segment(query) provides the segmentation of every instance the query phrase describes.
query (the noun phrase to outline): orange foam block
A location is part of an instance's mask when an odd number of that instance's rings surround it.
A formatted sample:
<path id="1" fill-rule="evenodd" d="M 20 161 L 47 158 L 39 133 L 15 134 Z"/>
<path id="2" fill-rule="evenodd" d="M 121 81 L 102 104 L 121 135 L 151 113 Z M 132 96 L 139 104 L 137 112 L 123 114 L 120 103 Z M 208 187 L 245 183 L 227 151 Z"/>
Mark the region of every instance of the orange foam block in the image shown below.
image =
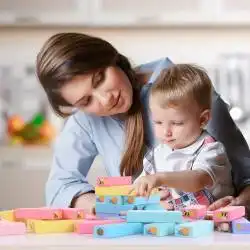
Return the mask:
<path id="1" fill-rule="evenodd" d="M 214 221 L 217 222 L 229 222 L 242 217 L 245 215 L 245 207 L 243 206 L 227 206 L 225 207 L 224 207 L 214 211 L 213 218 Z"/>
<path id="2" fill-rule="evenodd" d="M 21 235 L 26 233 L 26 228 L 25 223 L 21 222 L 14 222 L 6 221 L 2 220 L 4 221 L 0 221 L 0 234 L 1 236 L 6 235 Z"/>
<path id="3" fill-rule="evenodd" d="M 14 210 L 15 218 L 18 220 L 29 219 L 48 220 L 53 220 L 62 219 L 62 209 L 50 208 L 20 208 Z"/>
<path id="4" fill-rule="evenodd" d="M 97 180 L 96 186 L 112 186 L 127 185 L 131 185 L 132 183 L 132 178 L 131 176 L 127 176 L 123 177 L 118 176 L 116 177 L 98 177 Z"/>
<path id="5" fill-rule="evenodd" d="M 62 219 L 73 219 L 71 220 L 83 219 L 85 218 L 85 214 L 83 209 L 77 208 L 63 208 L 62 211 Z"/>
<path id="6" fill-rule="evenodd" d="M 110 224 L 114 224 L 121 223 L 125 222 L 125 220 L 119 219 L 112 219 L 114 220 L 108 219 L 110 220 L 86 220 L 82 222 L 77 222 L 75 225 L 75 232 L 79 234 L 93 234 L 94 230 L 94 227 L 99 225 Z"/>

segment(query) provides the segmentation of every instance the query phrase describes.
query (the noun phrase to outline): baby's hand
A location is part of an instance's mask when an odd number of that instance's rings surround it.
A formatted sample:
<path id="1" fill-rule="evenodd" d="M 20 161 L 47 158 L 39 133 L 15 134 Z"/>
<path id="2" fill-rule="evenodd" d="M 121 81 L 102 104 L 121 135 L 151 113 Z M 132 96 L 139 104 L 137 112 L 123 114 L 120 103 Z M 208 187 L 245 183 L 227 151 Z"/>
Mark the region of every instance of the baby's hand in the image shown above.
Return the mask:
<path id="1" fill-rule="evenodd" d="M 135 191 L 136 195 L 139 196 L 144 196 L 149 197 L 153 188 L 157 187 L 158 179 L 156 175 L 146 175 L 148 176 L 143 176 L 139 178 L 134 182 L 132 190 L 129 192 Z"/>

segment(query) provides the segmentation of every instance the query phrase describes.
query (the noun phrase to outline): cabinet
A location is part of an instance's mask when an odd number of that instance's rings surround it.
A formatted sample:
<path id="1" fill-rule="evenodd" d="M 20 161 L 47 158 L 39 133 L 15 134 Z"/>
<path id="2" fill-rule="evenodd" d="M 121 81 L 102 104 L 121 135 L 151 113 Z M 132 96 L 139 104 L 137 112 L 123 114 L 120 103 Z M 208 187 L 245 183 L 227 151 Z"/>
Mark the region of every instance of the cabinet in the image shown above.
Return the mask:
<path id="1" fill-rule="evenodd" d="M 6 1 L 0 1 L 0 21 L 1 25 L 28 26 L 52 26 L 54 25 L 59 26 L 63 25 L 64 26 L 78 25 L 79 24 L 83 25 L 88 23 L 89 19 L 90 11 L 89 4 L 91 0 L 53 0 L 55 1 L 47 0 L 8 0 Z"/>

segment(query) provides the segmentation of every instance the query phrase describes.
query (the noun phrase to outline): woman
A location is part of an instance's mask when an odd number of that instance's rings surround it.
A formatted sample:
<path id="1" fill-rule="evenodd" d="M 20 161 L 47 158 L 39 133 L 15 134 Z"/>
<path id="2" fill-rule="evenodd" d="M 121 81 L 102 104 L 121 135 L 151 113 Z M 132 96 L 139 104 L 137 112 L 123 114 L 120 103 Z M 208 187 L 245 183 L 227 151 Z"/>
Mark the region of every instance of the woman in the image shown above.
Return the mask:
<path id="1" fill-rule="evenodd" d="M 46 187 L 46 195 L 47 205 L 63 207 L 69 206 L 80 207 L 91 210 L 95 202 L 95 197 L 92 186 L 86 181 L 86 176 L 95 157 L 99 154 L 102 158 L 109 176 L 124 175 L 131 175 L 135 177 L 140 174 L 142 167 L 142 160 L 147 148 L 154 144 L 148 107 L 148 92 L 155 79 L 163 69 L 168 67 L 171 63 L 167 58 L 143 65 L 133 70 L 127 58 L 122 55 L 109 43 L 102 39 L 78 33 L 61 33 L 52 36 L 45 43 L 37 57 L 37 73 L 39 80 L 45 91 L 52 107 L 57 114 L 64 117 L 72 114 L 68 119 L 63 130 L 57 139 L 52 167 Z M 227 197 L 214 204 L 211 209 L 231 203 L 235 205 L 240 204 L 246 205 L 250 196 L 250 153 L 246 142 L 230 116 L 227 107 L 218 94 L 214 90 L 212 110 L 212 119 L 207 128 L 209 133 L 224 144 L 226 148 L 233 167 L 233 177 L 237 198 Z"/>

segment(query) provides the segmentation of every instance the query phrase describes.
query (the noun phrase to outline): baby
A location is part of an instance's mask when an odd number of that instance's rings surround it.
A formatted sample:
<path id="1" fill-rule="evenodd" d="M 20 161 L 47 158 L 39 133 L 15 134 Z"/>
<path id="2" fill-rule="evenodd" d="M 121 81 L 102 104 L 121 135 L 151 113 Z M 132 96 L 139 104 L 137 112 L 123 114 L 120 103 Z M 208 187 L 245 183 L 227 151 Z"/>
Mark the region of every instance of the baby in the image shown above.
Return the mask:
<path id="1" fill-rule="evenodd" d="M 211 115 L 212 84 L 206 72 L 200 68 L 189 64 L 177 64 L 162 72 L 152 87 L 149 99 L 149 103 L 150 107 L 155 135 L 159 141 L 158 145 L 146 153 L 143 163 L 143 173 L 138 177 L 134 183 L 134 188 L 137 194 L 141 196 L 148 196 L 154 187 L 165 187 L 169 191 L 167 200 L 168 208 L 177 209 L 194 204 L 200 204 L 209 205 L 215 200 L 228 195 L 233 195 L 234 191 L 231 174 L 231 166 L 224 147 L 221 142 L 216 141 L 205 129 Z"/>

